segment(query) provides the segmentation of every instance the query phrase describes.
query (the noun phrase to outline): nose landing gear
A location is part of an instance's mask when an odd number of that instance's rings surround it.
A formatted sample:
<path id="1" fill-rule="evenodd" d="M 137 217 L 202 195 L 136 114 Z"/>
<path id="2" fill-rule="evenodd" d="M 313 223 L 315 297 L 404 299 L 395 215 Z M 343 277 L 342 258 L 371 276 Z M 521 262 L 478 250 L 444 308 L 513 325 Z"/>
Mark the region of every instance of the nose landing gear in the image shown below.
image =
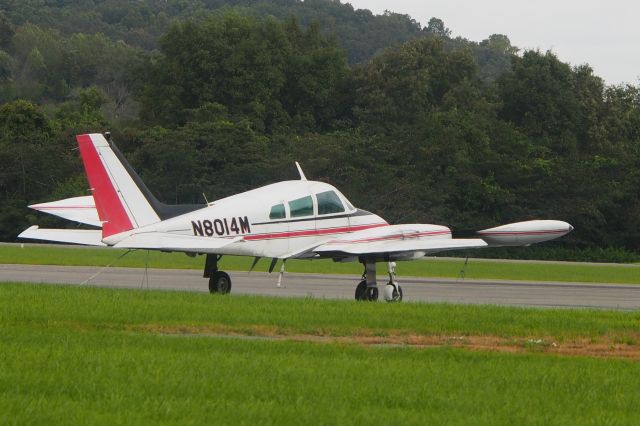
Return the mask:
<path id="1" fill-rule="evenodd" d="M 388 262 L 388 269 L 389 281 L 384 290 L 384 299 L 388 302 L 398 302 L 402 301 L 403 297 L 403 293 L 402 289 L 396 280 L 396 262 Z"/>

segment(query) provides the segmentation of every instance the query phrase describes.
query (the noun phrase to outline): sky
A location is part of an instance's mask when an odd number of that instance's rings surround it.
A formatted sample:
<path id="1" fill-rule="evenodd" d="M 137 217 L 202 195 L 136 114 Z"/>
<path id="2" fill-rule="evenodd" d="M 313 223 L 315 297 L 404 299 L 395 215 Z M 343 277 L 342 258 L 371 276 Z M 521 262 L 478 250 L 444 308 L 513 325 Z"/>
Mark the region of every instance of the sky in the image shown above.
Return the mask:
<path id="1" fill-rule="evenodd" d="M 589 64 L 597 75 L 603 78 L 608 85 L 629 83 L 635 85 L 640 85 L 640 2 L 632 0 L 527 0 L 487 0 L 483 1 L 441 0 L 342 0 L 342 3 L 349 3 L 356 9 L 370 9 L 375 15 L 388 11 L 409 15 L 425 27 L 431 17 L 438 17 L 451 30 L 453 38 L 459 36 L 474 41 L 480 41 L 492 34 L 503 34 L 508 36 L 512 44 L 522 49 L 539 49 L 543 51 L 552 50 L 562 61 L 575 65 Z"/>

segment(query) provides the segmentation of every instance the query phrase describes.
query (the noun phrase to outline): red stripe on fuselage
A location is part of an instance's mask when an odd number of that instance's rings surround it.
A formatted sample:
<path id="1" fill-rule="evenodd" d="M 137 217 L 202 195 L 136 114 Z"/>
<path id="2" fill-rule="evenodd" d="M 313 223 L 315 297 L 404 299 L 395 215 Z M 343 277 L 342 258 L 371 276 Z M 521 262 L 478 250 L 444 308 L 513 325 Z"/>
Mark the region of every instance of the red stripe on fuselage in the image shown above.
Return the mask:
<path id="1" fill-rule="evenodd" d="M 80 150 L 84 166 L 89 183 L 92 189 L 95 203 L 99 218 L 103 222 L 102 233 L 102 238 L 132 229 L 133 227 L 129 218 L 113 185 L 109 176 L 89 135 L 84 134 L 76 137 Z"/>
<path id="2" fill-rule="evenodd" d="M 353 226 L 331 228 L 319 229 L 310 229 L 304 230 L 283 232 L 248 235 L 243 238 L 247 241 L 263 240 L 274 239 L 304 237 L 337 234 L 348 233 L 385 226 L 390 226 L 386 223 L 379 223 L 377 224 L 372 224 Z"/>

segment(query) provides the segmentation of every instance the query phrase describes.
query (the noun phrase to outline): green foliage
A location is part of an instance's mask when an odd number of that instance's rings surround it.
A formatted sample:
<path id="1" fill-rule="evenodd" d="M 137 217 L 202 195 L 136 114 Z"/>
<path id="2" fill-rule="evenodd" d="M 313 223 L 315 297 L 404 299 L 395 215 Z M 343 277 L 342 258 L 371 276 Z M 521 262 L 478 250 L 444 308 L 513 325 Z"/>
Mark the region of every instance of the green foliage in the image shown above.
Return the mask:
<path id="1" fill-rule="evenodd" d="M 415 123 L 434 108 L 442 103 L 446 94 L 472 76 L 475 69 L 475 63 L 469 52 L 464 50 L 446 51 L 441 38 L 423 38 L 409 43 L 397 49 L 389 49 L 382 55 L 373 59 L 370 63 L 358 68 L 354 74 L 355 98 L 355 115 L 363 125 L 378 131 L 378 126 L 396 126 L 408 123 Z"/>
<path id="2" fill-rule="evenodd" d="M 186 21 L 172 25 L 161 41 L 162 55 L 149 65 L 147 83 L 141 88 L 142 117 L 153 123 L 183 125 L 192 118 L 192 113 L 204 104 L 222 104 L 231 117 L 247 117 L 256 130 L 271 133 L 294 124 L 302 129 L 327 128 L 339 111 L 337 103 L 338 86 L 345 77 L 348 71 L 343 54 L 334 42 L 324 37 L 317 27 L 313 25 L 305 30 L 300 28 L 295 20 L 285 23 L 270 19 L 260 20 L 233 13 L 228 13 L 221 16 L 212 16 L 200 23 Z"/>
<path id="3" fill-rule="evenodd" d="M 0 191 L 3 201 L 0 217 L 0 239 L 11 240 L 23 229 L 28 226 L 27 205 L 46 200 L 52 190 L 61 180 L 77 172 L 78 159 L 71 151 L 71 142 L 55 131 L 54 126 L 38 107 L 26 101 L 16 101 L 0 105 L 0 164 L 4 165 L 0 170 Z"/>
<path id="4" fill-rule="evenodd" d="M 124 40 L 127 44 L 149 50 L 158 48 L 158 39 L 174 21 L 188 19 L 199 20 L 212 12 L 234 9 L 246 15 L 259 16 L 272 16 L 284 20 L 294 16 L 306 27 L 317 21 L 324 33 L 335 33 L 339 45 L 346 51 L 350 63 L 364 62 L 380 51 L 390 46 L 397 46 L 424 33 L 421 25 L 409 16 L 388 12 L 381 15 L 374 15 L 368 10 L 354 10 L 351 5 L 329 0 L 286 1 L 274 0 L 231 0 L 181 1 L 150 0 L 143 2 L 134 2 L 123 0 L 59 2 L 43 2 L 39 0 L 0 0 L 0 11 L 4 11 L 9 21 L 19 26 L 29 22 L 42 27 L 55 29 L 66 35 L 75 33 L 94 34 L 104 34 L 114 40 Z"/>
<path id="5" fill-rule="evenodd" d="M 4 14 L 0 12 L 0 49 L 8 49 L 11 45 L 13 36 L 15 31 L 12 25 Z"/>
<path id="6" fill-rule="evenodd" d="M 7 99 L 23 98 L 38 102 L 47 101 L 61 102 L 73 97 L 76 92 L 92 86 L 98 87 L 105 95 L 104 107 L 112 116 L 117 117 L 123 113 L 131 114 L 131 94 L 134 82 L 133 70 L 139 68 L 142 62 L 140 52 L 122 42 L 113 42 L 101 34 L 92 35 L 80 34 L 65 36 L 54 30 L 42 28 L 29 24 L 18 28 L 12 39 L 11 55 L 7 60 L 0 54 L 0 82 L 5 81 L 2 98 Z"/>

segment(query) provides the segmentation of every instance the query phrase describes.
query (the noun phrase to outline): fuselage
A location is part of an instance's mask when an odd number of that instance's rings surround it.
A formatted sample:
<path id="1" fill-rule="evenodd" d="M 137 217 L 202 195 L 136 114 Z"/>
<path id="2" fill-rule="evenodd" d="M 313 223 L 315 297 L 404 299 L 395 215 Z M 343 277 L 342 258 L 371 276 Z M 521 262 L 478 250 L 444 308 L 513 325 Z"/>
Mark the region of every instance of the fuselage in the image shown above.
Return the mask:
<path id="1" fill-rule="evenodd" d="M 340 235 L 389 225 L 384 219 L 372 213 L 355 208 L 342 193 L 332 186 L 322 182 L 302 180 L 279 182 L 215 201 L 204 208 L 154 224 L 105 238 L 106 244 L 114 244 L 123 238 L 133 234 L 152 232 L 158 232 L 192 236 L 205 239 L 243 237 L 238 241 L 215 251 L 219 254 L 271 257 L 288 257 Z"/>

